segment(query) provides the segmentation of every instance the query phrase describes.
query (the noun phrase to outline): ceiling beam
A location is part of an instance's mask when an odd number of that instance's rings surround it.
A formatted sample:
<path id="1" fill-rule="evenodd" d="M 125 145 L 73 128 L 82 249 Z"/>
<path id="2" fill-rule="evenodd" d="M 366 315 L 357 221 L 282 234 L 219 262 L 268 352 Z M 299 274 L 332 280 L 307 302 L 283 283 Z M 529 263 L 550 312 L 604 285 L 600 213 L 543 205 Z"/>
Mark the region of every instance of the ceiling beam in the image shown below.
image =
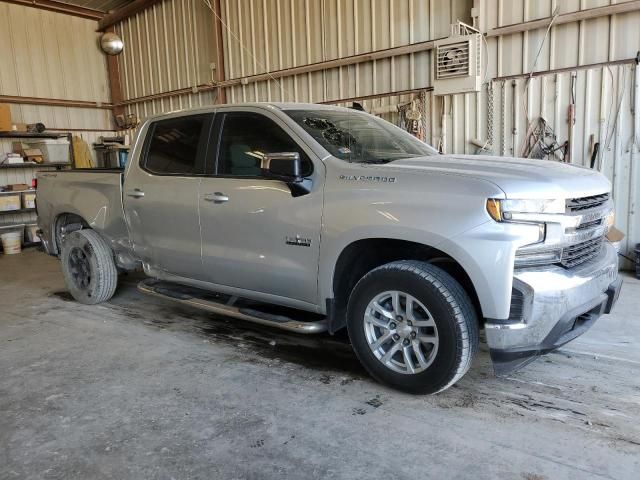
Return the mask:
<path id="1" fill-rule="evenodd" d="M 53 0 L 3 0 L 4 2 L 46 10 L 92 20 L 99 20 L 104 17 L 104 13 L 99 11 L 84 7 L 69 4 Z"/>
<path id="2" fill-rule="evenodd" d="M 98 27 L 97 31 L 101 32 L 114 25 L 152 6 L 162 0 L 136 0 L 131 3 L 104 16 L 98 23 Z"/>

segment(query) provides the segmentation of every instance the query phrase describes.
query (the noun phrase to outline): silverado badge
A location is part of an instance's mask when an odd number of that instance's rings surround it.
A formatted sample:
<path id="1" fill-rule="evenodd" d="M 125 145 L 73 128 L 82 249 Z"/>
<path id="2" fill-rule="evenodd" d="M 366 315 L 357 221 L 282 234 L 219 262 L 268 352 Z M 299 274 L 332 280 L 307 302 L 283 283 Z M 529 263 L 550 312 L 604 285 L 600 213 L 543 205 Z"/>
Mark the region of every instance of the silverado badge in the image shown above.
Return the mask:
<path id="1" fill-rule="evenodd" d="M 353 175 L 340 175 L 339 179 L 343 180 L 356 181 L 383 182 L 382 183 L 396 183 L 396 177 L 378 176 Z"/>
<path id="2" fill-rule="evenodd" d="M 312 246 L 311 245 L 311 239 L 309 238 L 304 238 L 299 235 L 294 236 L 296 237 L 288 236 L 286 236 L 285 239 L 286 244 L 289 245 L 308 247 Z"/>

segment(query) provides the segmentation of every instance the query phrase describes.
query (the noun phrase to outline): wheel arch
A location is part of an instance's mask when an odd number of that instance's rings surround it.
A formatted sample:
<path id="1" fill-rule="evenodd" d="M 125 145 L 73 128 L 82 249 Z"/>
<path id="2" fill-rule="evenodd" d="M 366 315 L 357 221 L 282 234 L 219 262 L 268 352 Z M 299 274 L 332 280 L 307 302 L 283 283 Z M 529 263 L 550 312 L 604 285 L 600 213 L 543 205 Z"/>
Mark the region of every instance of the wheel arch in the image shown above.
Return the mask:
<path id="1" fill-rule="evenodd" d="M 474 283 L 461 262 L 445 251 L 427 244 L 412 241 L 389 238 L 367 238 L 354 241 L 344 247 L 336 259 L 332 272 L 330 286 L 333 297 L 326 299 L 329 322 L 329 329 L 332 334 L 346 326 L 346 308 L 350 293 L 357 282 L 367 273 L 377 267 L 398 260 L 414 260 L 425 261 L 441 268 L 458 281 L 470 297 L 479 319 L 482 319 L 482 309 Z"/>
<path id="2" fill-rule="evenodd" d="M 52 221 L 51 230 L 51 244 L 53 248 L 52 253 L 59 255 L 61 252 L 61 243 L 64 237 L 64 235 L 73 231 L 81 229 L 91 229 L 90 224 L 82 216 L 77 213 L 66 211 L 56 215 Z M 69 227 L 74 226 L 68 231 L 64 231 L 65 227 Z"/>

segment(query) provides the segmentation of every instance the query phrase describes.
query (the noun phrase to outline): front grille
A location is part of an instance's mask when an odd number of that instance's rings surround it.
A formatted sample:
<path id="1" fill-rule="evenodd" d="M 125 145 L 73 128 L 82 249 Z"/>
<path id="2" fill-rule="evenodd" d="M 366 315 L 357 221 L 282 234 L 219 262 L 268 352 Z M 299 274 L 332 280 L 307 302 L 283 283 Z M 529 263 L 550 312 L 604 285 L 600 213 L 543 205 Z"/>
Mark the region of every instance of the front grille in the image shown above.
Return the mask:
<path id="1" fill-rule="evenodd" d="M 589 229 L 589 228 L 601 225 L 603 219 L 602 218 L 588 222 L 583 223 L 576 227 L 576 230 L 582 230 Z"/>
<path id="2" fill-rule="evenodd" d="M 561 265 L 566 268 L 572 268 L 586 262 L 595 257 L 601 252 L 604 242 L 604 237 L 599 237 L 594 239 L 593 239 L 567 247 L 562 250 Z"/>
<path id="3" fill-rule="evenodd" d="M 566 203 L 567 210 L 570 212 L 576 212 L 594 208 L 598 207 L 602 205 L 609 200 L 609 193 L 603 194 L 579 198 L 568 199 Z"/>

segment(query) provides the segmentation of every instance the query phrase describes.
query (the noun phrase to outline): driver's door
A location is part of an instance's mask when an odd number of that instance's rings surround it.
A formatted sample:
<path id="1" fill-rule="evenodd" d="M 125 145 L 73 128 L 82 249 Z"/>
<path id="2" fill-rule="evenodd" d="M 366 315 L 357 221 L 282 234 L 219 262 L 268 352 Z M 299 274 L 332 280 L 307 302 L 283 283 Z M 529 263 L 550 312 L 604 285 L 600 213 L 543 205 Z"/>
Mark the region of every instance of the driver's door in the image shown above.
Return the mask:
<path id="1" fill-rule="evenodd" d="M 203 274 L 206 280 L 213 283 L 269 295 L 294 299 L 311 304 L 317 304 L 317 278 L 323 194 L 321 179 L 324 175 L 324 168 L 319 160 L 312 161 L 312 152 L 275 116 L 250 110 L 225 112 L 223 108 L 217 115 L 212 137 L 217 155 L 217 168 L 202 180 L 199 199 L 202 236 Z M 295 196 L 286 182 L 267 178 L 260 167 L 260 159 L 265 153 L 299 152 L 303 163 L 303 174 L 308 192 Z"/>

